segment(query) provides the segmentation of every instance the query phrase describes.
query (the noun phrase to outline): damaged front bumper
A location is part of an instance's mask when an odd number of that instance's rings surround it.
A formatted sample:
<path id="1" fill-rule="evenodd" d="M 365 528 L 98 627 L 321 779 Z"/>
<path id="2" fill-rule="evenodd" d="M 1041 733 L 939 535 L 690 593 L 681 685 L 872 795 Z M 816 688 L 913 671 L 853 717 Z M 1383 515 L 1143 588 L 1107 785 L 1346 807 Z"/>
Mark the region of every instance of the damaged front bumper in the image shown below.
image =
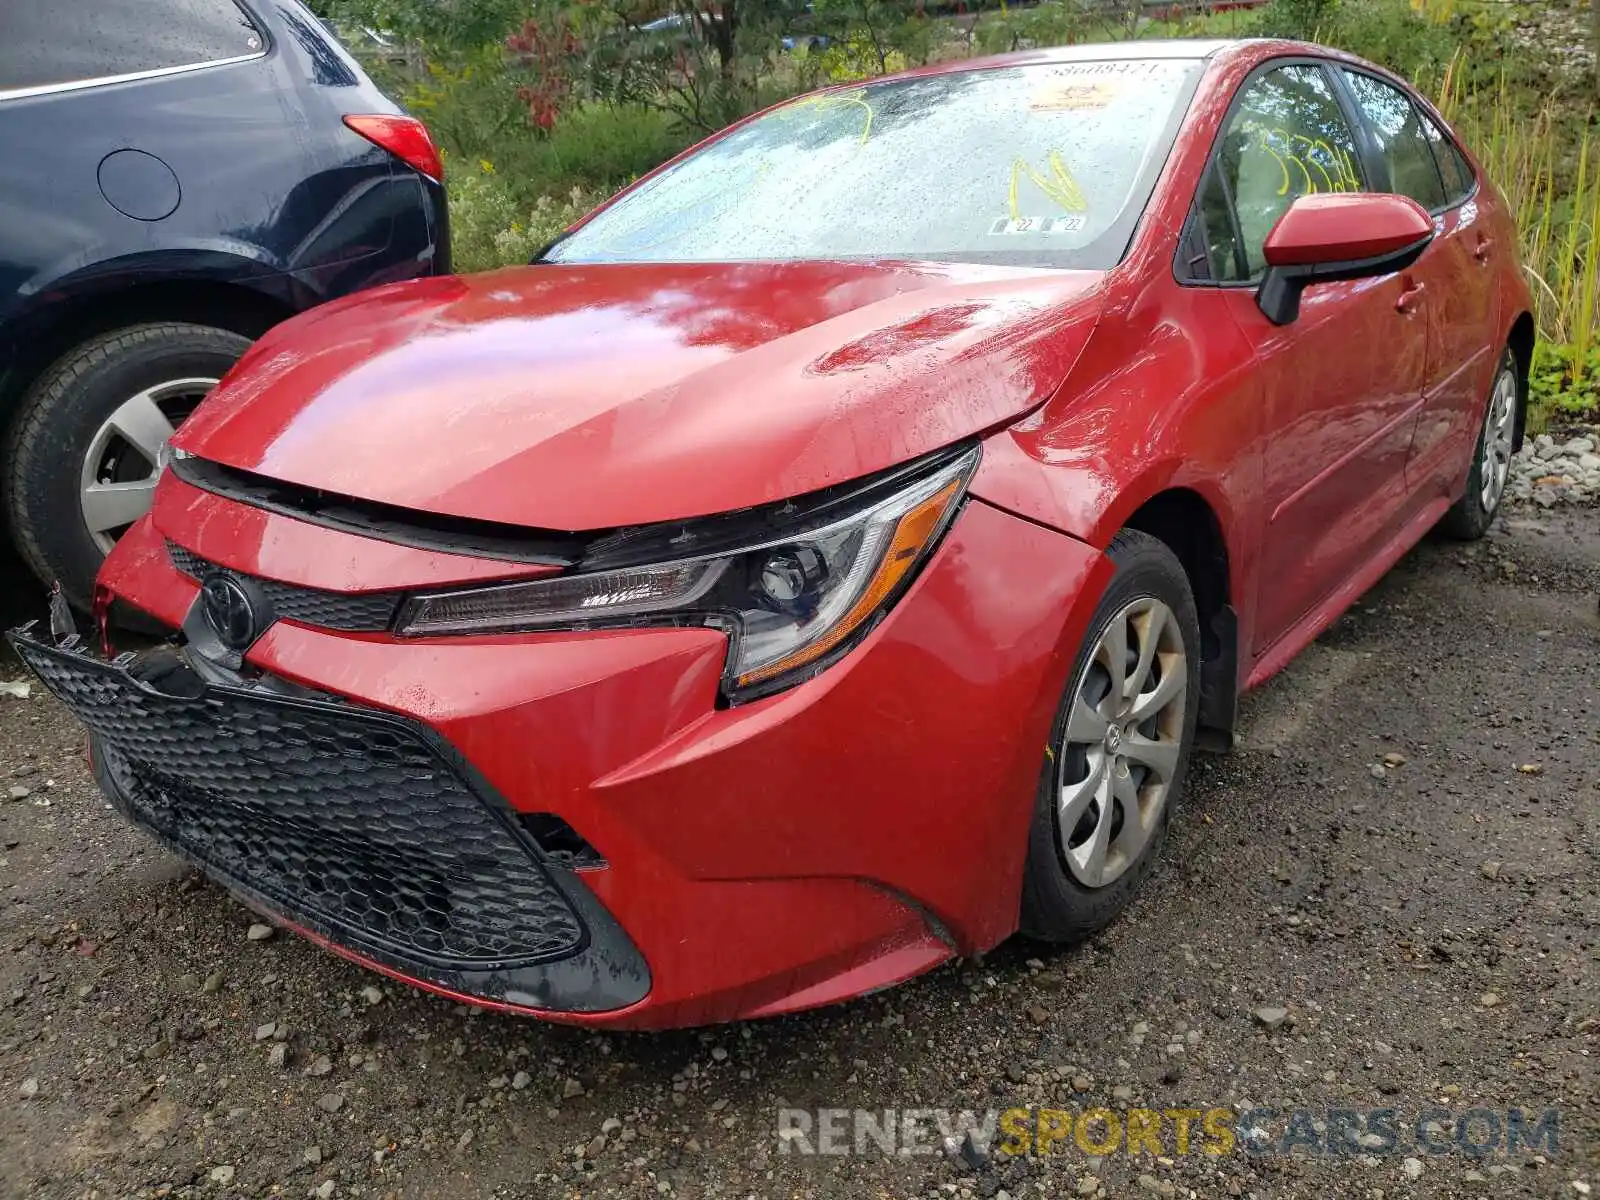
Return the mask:
<path id="1" fill-rule="evenodd" d="M 91 729 L 101 784 L 134 820 L 246 899 L 341 955 L 462 1001 L 598 1028 L 668 1028 L 766 1016 L 827 1004 L 904 980 L 956 955 L 989 948 L 1015 930 L 1025 840 L 1050 720 L 1109 566 L 1100 551 L 978 501 L 969 502 L 905 597 L 854 651 L 819 676 L 772 696 L 728 708 L 716 704 L 728 644 L 716 629 L 651 627 L 400 639 L 366 607 L 399 595 L 515 575 L 517 565 L 399 546 L 215 497 L 165 477 L 151 513 L 119 539 L 97 581 L 112 618 L 123 608 L 170 632 L 167 644 L 113 661 L 32 631 L 13 636 L 19 653 Z M 228 652 L 203 604 L 205 584 L 224 578 L 263 589 L 272 620 L 245 652 Z"/>
<path id="2" fill-rule="evenodd" d="M 575 872 L 549 859 L 510 808 L 449 745 L 422 724 L 265 676 L 230 678 L 171 644 L 105 661 L 69 636 L 54 645 L 26 625 L 7 636 L 16 653 L 90 730 L 95 775 L 104 791 L 128 817 L 246 901 L 349 956 L 449 995 L 556 1014 L 603 1013 L 637 1004 L 650 990 L 650 976 L 642 955 Z"/>

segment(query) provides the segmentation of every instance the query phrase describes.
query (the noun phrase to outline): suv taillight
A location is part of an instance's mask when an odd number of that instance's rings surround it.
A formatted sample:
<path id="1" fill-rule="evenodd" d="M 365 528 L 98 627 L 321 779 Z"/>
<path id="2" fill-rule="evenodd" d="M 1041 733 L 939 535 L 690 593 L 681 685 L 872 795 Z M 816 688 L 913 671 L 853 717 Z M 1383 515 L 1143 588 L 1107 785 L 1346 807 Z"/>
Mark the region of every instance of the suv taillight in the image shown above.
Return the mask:
<path id="1" fill-rule="evenodd" d="M 439 151 L 424 124 L 413 117 L 394 115 L 347 115 L 342 119 L 349 128 L 435 181 L 443 182 L 443 164 Z"/>

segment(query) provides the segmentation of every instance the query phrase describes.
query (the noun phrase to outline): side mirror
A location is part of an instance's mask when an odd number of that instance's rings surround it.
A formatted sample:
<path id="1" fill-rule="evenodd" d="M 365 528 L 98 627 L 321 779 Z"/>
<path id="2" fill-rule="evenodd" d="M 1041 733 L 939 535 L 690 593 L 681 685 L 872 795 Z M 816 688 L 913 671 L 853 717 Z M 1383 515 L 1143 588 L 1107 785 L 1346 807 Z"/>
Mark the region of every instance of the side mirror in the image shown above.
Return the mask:
<path id="1" fill-rule="evenodd" d="M 1267 319 L 1280 326 L 1296 320 L 1302 291 L 1313 283 L 1356 279 L 1388 274 L 1411 265 L 1434 238 L 1434 225 L 1425 208 L 1407 196 L 1373 193 L 1306 195 L 1295 200 L 1269 233 L 1263 248 L 1267 269 L 1257 293 L 1258 306 Z"/>

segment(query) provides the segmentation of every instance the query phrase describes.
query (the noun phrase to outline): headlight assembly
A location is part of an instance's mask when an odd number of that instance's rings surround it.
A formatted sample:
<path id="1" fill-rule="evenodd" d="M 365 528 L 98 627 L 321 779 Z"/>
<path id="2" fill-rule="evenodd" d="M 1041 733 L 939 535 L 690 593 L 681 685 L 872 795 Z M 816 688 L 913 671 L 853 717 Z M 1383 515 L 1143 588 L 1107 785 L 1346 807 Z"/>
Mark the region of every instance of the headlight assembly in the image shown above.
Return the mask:
<path id="1" fill-rule="evenodd" d="M 766 694 L 814 675 L 867 632 L 903 592 L 956 513 L 979 456 L 976 446 L 945 454 L 879 481 L 812 504 L 788 504 L 749 517 L 740 514 L 625 534 L 597 544 L 575 572 L 548 579 L 414 596 L 403 605 L 396 627 L 398 635 L 412 637 L 656 624 L 701 625 L 723 629 L 731 638 L 723 690 L 730 701 Z M 658 561 L 636 561 L 652 553 Z"/>

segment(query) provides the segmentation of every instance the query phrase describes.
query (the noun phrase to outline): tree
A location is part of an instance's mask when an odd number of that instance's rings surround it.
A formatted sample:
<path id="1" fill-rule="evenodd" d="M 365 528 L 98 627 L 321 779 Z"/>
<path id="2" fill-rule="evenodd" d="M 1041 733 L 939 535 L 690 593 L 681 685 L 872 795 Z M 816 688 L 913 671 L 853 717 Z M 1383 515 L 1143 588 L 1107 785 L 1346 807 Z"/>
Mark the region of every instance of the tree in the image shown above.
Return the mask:
<path id="1" fill-rule="evenodd" d="M 758 106 L 771 57 L 779 51 L 782 31 L 804 11 L 803 0 L 672 0 L 664 17 L 658 0 L 544 0 L 553 19 L 566 23 L 580 48 L 574 66 L 574 79 L 582 93 L 609 103 L 640 105 L 669 113 L 690 130 L 709 134 Z"/>

